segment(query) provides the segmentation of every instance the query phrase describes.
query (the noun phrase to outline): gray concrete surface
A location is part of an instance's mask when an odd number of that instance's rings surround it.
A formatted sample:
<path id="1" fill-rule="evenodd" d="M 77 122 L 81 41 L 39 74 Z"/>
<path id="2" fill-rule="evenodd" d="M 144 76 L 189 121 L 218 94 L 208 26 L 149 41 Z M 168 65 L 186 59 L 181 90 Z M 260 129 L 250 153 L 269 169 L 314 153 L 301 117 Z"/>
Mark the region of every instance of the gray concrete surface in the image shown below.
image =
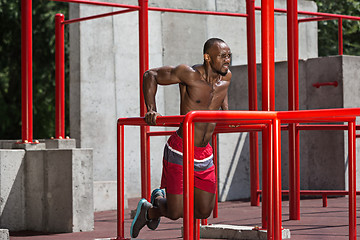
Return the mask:
<path id="1" fill-rule="evenodd" d="M 9 233 L 8 229 L 0 229 L 0 240 L 7 240 L 11 239 L 9 237 Z"/>
<path id="2" fill-rule="evenodd" d="M 47 232 L 72 232 L 89 231 L 93 230 L 94 223 L 93 172 L 92 149 L 41 149 L 25 147 L 24 149 L 0 149 L 0 227 L 14 231 L 29 230 Z M 9 144 L 9 141 L 4 141 L 3 146 Z M 19 147 L 16 143 L 11 146 Z M 45 146 L 45 142 L 39 144 Z"/>
<path id="3" fill-rule="evenodd" d="M 108 182 L 116 180 L 116 119 L 120 117 L 135 117 L 140 115 L 139 104 L 138 41 L 138 15 L 134 12 L 70 25 L 70 137 L 77 139 L 77 147 L 94 148 L 94 182 Z M 149 12 L 149 48 L 150 68 L 165 65 L 176 65 L 182 63 L 192 65 L 202 62 L 202 48 L 205 41 L 211 37 L 219 37 L 225 40 L 231 48 L 233 53 L 232 65 L 246 64 L 246 19 L 230 17 L 194 15 L 158 12 Z M 140 156 L 139 129 L 135 127 L 126 127 L 125 154 L 125 185 L 127 197 L 140 197 Z M 226 0 L 193 1 L 195 0 L 171 1 L 149 1 L 149 6 L 191 9 L 237 12 L 245 13 L 245 1 Z M 179 115 L 179 93 L 178 86 L 159 87 L 157 96 L 158 112 L 164 115 Z M 300 25 L 300 57 L 304 59 L 317 56 L 317 23 L 305 23 Z M 166 137 L 151 137 L 152 188 L 160 186 L 162 153 Z M 286 60 L 286 16 L 282 14 L 275 14 L 275 26 L 276 61 Z M 86 5 L 70 4 L 70 18 L 83 17 L 106 12 L 119 10 L 116 8 L 110 8 Z M 261 61 L 260 12 L 256 12 L 256 24 L 257 62 Z M 316 4 L 312 1 L 299 1 L 299 10 L 316 11 Z M 286 0 L 277 0 L 274 7 L 286 8 Z M 119 0 L 114 2 L 134 5 L 134 1 L 127 0 Z M 103 184 L 94 184 L 95 188 L 99 187 L 103 189 L 94 189 L 94 192 L 104 191 Z M 232 159 L 232 152 L 224 158 Z M 256 0 L 256 6 L 261 5 L 261 0 Z M 104 190 L 111 191 L 111 184 Z M 152 130 L 163 130 L 160 128 L 152 128 Z M 102 201 L 95 200 L 95 204 Z M 117 206 L 108 206 L 112 209 Z"/>
<path id="4" fill-rule="evenodd" d="M 267 239 L 267 231 L 254 228 L 250 226 L 244 226 L 224 224 L 214 224 L 208 225 L 200 226 L 200 237 L 207 239 L 223 239 L 244 240 L 254 240 Z M 289 229 L 282 229 L 282 239 L 290 239 L 291 234 Z"/>

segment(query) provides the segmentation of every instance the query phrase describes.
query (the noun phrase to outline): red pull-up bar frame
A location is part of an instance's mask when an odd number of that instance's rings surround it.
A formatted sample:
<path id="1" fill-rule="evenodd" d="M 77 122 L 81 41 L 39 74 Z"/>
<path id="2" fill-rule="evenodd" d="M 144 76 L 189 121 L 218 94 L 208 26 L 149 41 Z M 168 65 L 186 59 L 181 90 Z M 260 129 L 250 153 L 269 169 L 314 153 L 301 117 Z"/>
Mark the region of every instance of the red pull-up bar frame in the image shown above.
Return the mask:
<path id="1" fill-rule="evenodd" d="M 360 108 L 352 109 L 338 109 L 276 112 L 272 111 L 193 111 L 184 116 L 157 117 L 157 123 L 161 126 L 167 126 L 167 124 L 177 124 L 183 121 L 183 141 L 184 191 L 183 195 L 184 199 L 184 239 L 199 239 L 197 220 L 194 231 L 194 213 L 193 192 L 194 184 L 193 179 L 194 141 L 194 122 L 211 122 L 224 123 L 233 125 L 242 124 L 242 130 L 257 130 L 262 129 L 267 131 L 268 144 L 267 149 L 267 163 L 266 174 L 263 170 L 263 178 L 266 177 L 265 185 L 263 185 L 263 191 L 267 192 L 266 198 L 264 197 L 265 208 L 262 215 L 267 225 L 267 239 L 282 239 L 281 218 L 281 163 L 280 150 L 281 140 L 280 136 L 281 122 L 286 123 L 339 122 L 348 122 L 347 131 L 348 129 L 349 153 L 349 170 L 348 176 L 349 188 L 348 192 L 349 196 L 349 239 L 356 240 L 356 134 L 355 117 L 360 115 Z M 130 125 L 147 126 L 143 118 L 119 118 L 118 123 L 118 235 L 117 239 L 124 239 L 124 178 L 124 125 Z M 226 132 L 236 132 L 237 128 L 227 128 Z M 224 125 L 216 130 L 221 131 Z M 344 129 L 343 126 L 338 129 Z"/>

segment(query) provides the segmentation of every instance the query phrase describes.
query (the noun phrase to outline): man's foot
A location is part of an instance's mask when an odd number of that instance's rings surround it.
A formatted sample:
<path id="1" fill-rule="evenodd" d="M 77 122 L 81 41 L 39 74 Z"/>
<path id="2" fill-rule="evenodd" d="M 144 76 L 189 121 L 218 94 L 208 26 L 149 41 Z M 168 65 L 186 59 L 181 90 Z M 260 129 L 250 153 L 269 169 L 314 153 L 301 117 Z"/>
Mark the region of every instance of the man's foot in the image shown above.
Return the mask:
<path id="1" fill-rule="evenodd" d="M 137 207 L 137 211 L 131 226 L 130 233 L 132 238 L 136 238 L 138 235 L 140 231 L 147 223 L 147 212 L 152 206 L 151 202 L 150 204 L 146 199 L 141 199 L 138 204 Z"/>
<path id="2" fill-rule="evenodd" d="M 158 196 L 165 197 L 165 193 L 163 189 L 154 189 L 151 195 L 151 203 L 154 207 L 155 205 L 155 200 Z M 153 219 L 148 221 L 147 224 L 148 228 L 152 230 L 155 230 L 158 226 L 160 222 L 160 218 L 156 219 Z"/>

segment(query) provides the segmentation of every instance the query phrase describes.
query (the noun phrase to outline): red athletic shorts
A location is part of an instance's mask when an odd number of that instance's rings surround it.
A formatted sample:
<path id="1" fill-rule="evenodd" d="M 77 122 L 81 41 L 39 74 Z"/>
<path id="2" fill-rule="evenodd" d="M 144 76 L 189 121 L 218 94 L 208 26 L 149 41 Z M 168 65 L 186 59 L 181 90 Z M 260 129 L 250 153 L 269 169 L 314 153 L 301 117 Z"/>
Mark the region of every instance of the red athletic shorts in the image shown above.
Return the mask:
<path id="1" fill-rule="evenodd" d="M 161 188 L 166 188 L 167 193 L 174 194 L 183 194 L 183 139 L 179 137 L 176 132 L 172 135 L 171 135 L 164 149 L 163 166 L 161 185 Z M 210 144 L 205 147 L 194 147 L 194 186 L 199 189 L 212 193 L 215 193 L 216 189 L 215 171 L 215 167 L 213 163 L 213 150 Z"/>

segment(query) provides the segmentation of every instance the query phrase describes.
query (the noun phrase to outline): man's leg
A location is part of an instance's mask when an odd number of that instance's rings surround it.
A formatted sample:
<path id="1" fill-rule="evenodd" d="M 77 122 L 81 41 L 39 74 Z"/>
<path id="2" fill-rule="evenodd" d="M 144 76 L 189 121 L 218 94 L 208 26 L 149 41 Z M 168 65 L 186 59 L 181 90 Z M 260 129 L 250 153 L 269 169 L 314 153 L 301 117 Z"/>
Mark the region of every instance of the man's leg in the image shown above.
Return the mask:
<path id="1" fill-rule="evenodd" d="M 153 207 L 148 211 L 148 215 L 149 219 L 156 219 L 162 216 L 164 216 L 170 219 L 175 220 L 183 217 L 183 194 L 172 194 L 166 193 L 167 198 L 158 197 L 155 202 L 155 206 L 159 207 Z M 195 204 L 194 202 L 195 208 L 195 217 L 199 219 L 205 219 L 209 217 L 213 209 L 215 201 L 215 194 L 204 191 L 194 187 Z"/>

